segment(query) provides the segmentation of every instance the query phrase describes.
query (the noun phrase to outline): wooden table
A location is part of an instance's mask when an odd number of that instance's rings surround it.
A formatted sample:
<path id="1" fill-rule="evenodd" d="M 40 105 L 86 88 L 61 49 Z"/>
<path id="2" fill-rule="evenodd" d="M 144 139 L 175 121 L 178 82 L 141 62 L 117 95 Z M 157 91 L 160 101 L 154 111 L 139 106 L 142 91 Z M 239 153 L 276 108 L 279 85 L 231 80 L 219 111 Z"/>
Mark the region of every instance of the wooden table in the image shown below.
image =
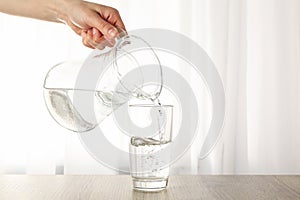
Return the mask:
<path id="1" fill-rule="evenodd" d="M 183 200 L 206 199 L 249 199 L 253 200 L 260 199 L 281 199 L 286 200 L 291 199 L 295 200 L 300 198 L 300 176 L 233 176 L 229 175 L 223 176 L 204 176 L 200 175 L 176 176 L 171 176 L 170 179 L 168 189 L 164 191 L 155 193 L 146 193 L 133 191 L 131 188 L 131 178 L 126 175 L 116 175 L 108 176 L 104 175 L 86 176 L 72 176 L 66 175 L 48 176 L 4 175 L 0 177 L 0 200 L 24 200 L 28 199 L 33 200 L 42 200 L 46 199 L 53 200 L 57 199 L 70 200 L 80 199 L 85 200 L 93 199 L 116 200 L 123 200 L 132 199 L 141 200 L 145 199 L 158 200 L 166 199 Z"/>

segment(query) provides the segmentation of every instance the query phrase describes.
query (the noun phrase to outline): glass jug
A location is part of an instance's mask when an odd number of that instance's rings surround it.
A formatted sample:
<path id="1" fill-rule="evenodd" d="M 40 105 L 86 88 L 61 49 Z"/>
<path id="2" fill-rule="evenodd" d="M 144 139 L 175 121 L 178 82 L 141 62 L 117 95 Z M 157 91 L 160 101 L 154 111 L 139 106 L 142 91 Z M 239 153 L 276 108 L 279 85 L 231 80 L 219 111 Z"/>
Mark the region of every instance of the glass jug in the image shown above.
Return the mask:
<path id="1" fill-rule="evenodd" d="M 94 128 L 117 108 L 125 103 L 132 98 L 149 99 L 153 101 L 159 96 L 162 89 L 162 69 L 158 58 L 154 51 L 148 43 L 140 37 L 128 34 L 124 31 L 119 31 L 119 35 L 112 45 L 102 44 L 107 46 L 102 50 L 96 48 L 85 61 L 73 61 L 63 62 L 56 65 L 47 73 L 44 83 L 44 99 L 49 112 L 55 121 L 63 127 L 75 132 L 85 132 Z M 146 76 L 151 76 L 151 84 L 145 81 Z M 151 67 L 151 74 L 146 70 Z"/>

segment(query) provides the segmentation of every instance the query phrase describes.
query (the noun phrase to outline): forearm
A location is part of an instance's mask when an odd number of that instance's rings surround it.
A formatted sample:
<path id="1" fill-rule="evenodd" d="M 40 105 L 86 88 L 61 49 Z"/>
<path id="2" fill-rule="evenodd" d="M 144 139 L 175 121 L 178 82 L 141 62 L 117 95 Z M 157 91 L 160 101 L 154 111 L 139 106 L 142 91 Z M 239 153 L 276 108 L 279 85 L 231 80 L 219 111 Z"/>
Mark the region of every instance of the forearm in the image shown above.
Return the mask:
<path id="1" fill-rule="evenodd" d="M 99 43 L 104 44 L 104 40 L 113 41 L 118 34 L 117 26 L 126 31 L 124 24 L 118 11 L 114 8 L 107 6 L 82 0 L 0 0 L 0 11 L 8 14 L 21 16 L 34 18 L 49 21 L 58 22 L 62 22 L 69 26 L 77 34 L 81 36 L 84 45 L 91 48 L 100 48 Z"/>
<path id="2" fill-rule="evenodd" d="M 66 13 L 66 9 L 68 9 L 68 4 L 72 1 L 78 1 L 76 0 L 0 0 L 0 12 L 3 12 L 9 14 L 27 17 L 39 19 L 48 21 L 59 22 L 65 21 L 66 17 L 67 19 Z"/>

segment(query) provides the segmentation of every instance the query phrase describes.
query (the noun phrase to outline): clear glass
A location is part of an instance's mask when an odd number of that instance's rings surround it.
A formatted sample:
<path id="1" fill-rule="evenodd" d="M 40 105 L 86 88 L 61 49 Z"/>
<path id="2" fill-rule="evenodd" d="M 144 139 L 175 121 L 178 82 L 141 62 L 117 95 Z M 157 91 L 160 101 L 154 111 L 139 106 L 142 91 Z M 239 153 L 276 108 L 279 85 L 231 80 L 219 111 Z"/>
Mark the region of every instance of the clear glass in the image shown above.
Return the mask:
<path id="1" fill-rule="evenodd" d="M 133 97 L 141 99 L 156 99 L 160 94 L 162 87 L 162 71 L 159 59 L 149 44 L 141 38 L 133 35 L 129 35 L 120 29 L 119 37 L 111 44 L 99 44 L 106 47 L 102 50 L 98 49 L 94 50 L 88 58 L 83 62 L 65 62 L 55 65 L 47 74 L 44 83 L 44 99 L 49 112 L 56 122 L 65 128 L 75 132 L 85 132 L 94 128 L 117 108 Z M 147 74 L 142 66 L 150 67 L 154 74 L 151 79 L 155 84 L 150 87 L 145 87 L 144 80 L 145 75 Z"/>
<path id="2" fill-rule="evenodd" d="M 171 151 L 165 148 L 172 142 L 172 132 L 173 110 L 173 106 L 169 105 L 129 105 L 129 112 L 136 117 L 143 119 L 153 116 L 157 123 L 151 123 L 151 127 L 146 129 L 154 132 L 147 137 L 143 136 L 142 137 L 138 136 L 131 137 L 129 146 L 130 156 L 130 172 L 132 177 L 133 189 L 136 190 L 149 192 L 156 191 L 160 191 L 166 189 L 168 181 L 170 165 Z"/>

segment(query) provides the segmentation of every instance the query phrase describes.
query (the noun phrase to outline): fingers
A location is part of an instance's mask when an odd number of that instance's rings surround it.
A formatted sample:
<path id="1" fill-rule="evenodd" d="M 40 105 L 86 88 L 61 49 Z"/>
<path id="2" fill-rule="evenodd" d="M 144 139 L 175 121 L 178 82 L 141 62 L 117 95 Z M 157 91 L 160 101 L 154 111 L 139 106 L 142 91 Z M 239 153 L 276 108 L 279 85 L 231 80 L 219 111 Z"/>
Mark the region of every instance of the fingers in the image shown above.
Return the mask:
<path id="1" fill-rule="evenodd" d="M 93 41 L 93 42 L 97 44 L 97 47 L 95 48 L 98 48 L 98 46 L 105 48 L 106 46 L 113 47 L 114 43 L 115 45 L 115 40 L 107 40 L 98 29 L 94 28 L 92 29 Z"/>
<path id="2" fill-rule="evenodd" d="M 96 48 L 101 50 L 105 48 L 107 46 L 112 47 L 113 45 L 113 44 L 106 40 L 102 34 L 95 28 L 94 28 L 84 31 L 83 32 L 81 36 L 82 36 L 82 43 L 86 46 L 90 48 L 94 49 Z"/>
<path id="3" fill-rule="evenodd" d="M 119 13 L 116 9 L 98 4 L 83 1 L 85 2 L 79 5 L 79 10 L 85 11 L 79 13 L 84 13 L 84 17 L 80 16 L 76 14 L 70 18 L 68 25 L 78 34 L 82 36 L 82 43 L 86 46 L 90 48 L 95 48 L 102 49 L 108 46 L 112 47 L 115 43 L 115 39 L 119 34 L 120 29 L 126 31 L 124 24 L 121 18 Z"/>
<path id="4" fill-rule="evenodd" d="M 117 28 L 102 18 L 98 15 L 97 17 L 90 18 L 91 25 L 89 26 L 94 27 L 100 31 L 105 37 L 109 39 L 113 39 L 118 35 L 118 31 Z"/>
<path id="5" fill-rule="evenodd" d="M 82 31 L 81 35 L 82 39 L 82 43 L 87 47 L 94 49 L 94 48 L 91 44 L 90 46 L 90 42 L 87 40 L 89 40 L 88 36 L 87 31 Z"/>
<path id="6" fill-rule="evenodd" d="M 100 44 L 95 41 L 94 41 L 93 37 L 94 39 L 93 34 L 93 30 L 91 29 L 90 28 L 87 32 L 87 43 L 94 48 L 98 48 L 102 50 L 105 46 L 103 46 L 100 42 Z M 98 41 L 100 41 L 99 39 Z"/>
<path id="7" fill-rule="evenodd" d="M 93 41 L 97 43 L 103 42 L 102 41 L 103 35 L 104 34 L 100 33 L 100 31 L 95 28 L 92 28 Z"/>
<path id="8" fill-rule="evenodd" d="M 103 15 L 102 17 L 107 20 L 107 21 L 115 26 L 120 28 L 124 30 L 125 32 L 126 30 L 125 26 L 122 20 L 118 10 L 114 8 L 110 7 L 105 7 L 105 9 L 99 10 L 100 9 L 96 10 Z"/>
<path id="9" fill-rule="evenodd" d="M 119 13 L 116 9 L 112 9 L 114 10 L 110 13 L 110 17 L 108 18 L 108 22 L 109 22 L 120 28 L 125 31 L 126 31 L 125 25 L 124 24 Z"/>
<path id="10" fill-rule="evenodd" d="M 121 28 L 122 30 L 126 31 L 125 25 L 124 24 L 119 13 L 116 9 L 109 7 L 100 5 L 94 7 L 95 10 L 98 16 L 97 18 L 93 17 L 94 18 L 90 18 L 92 27 L 96 27 L 104 36 L 105 38 L 109 39 L 113 39 L 117 36 L 119 32 L 117 28 Z"/>

